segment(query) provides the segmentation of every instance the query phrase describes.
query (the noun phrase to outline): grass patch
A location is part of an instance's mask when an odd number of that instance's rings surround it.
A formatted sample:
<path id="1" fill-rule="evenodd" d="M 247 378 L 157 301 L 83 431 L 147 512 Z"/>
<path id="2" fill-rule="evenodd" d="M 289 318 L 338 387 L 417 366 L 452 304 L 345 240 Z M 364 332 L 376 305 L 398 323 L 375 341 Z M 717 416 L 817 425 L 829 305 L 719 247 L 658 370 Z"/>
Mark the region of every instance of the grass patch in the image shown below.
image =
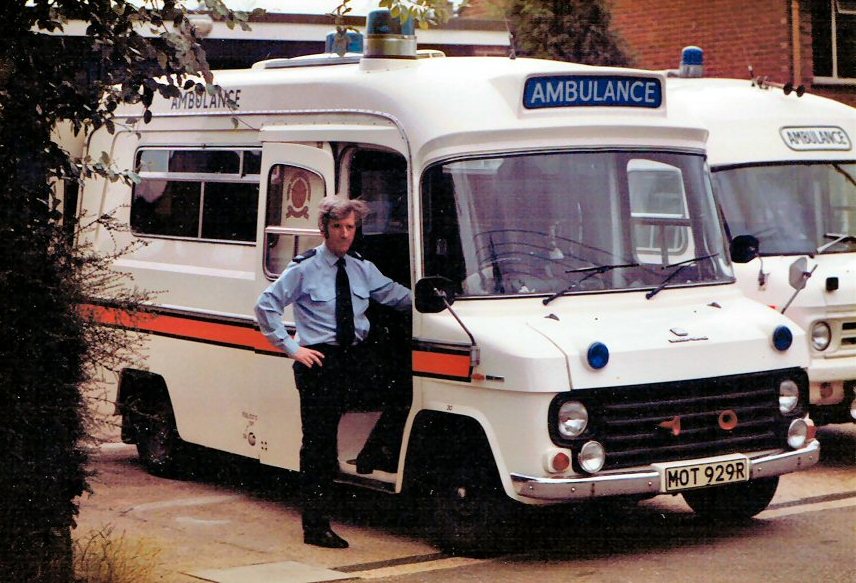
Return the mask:
<path id="1" fill-rule="evenodd" d="M 114 533 L 112 526 L 106 526 L 99 530 L 94 530 L 74 540 L 74 572 L 79 583 L 146 583 L 155 580 L 155 571 L 158 566 L 157 558 L 160 551 L 156 546 L 143 540 L 128 540 L 123 532 L 119 534 Z"/>

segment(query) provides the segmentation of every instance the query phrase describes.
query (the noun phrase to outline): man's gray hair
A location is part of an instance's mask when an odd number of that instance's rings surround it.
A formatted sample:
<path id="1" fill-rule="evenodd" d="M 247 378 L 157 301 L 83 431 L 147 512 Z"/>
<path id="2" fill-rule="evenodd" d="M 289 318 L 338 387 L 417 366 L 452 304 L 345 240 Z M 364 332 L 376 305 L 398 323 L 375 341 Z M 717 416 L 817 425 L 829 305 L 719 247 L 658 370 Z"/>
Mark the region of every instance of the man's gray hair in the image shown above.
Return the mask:
<path id="1" fill-rule="evenodd" d="M 353 212 L 358 226 L 369 213 L 369 209 L 365 202 L 355 199 L 350 199 L 337 195 L 332 197 L 326 198 L 319 204 L 319 211 L 318 226 L 322 233 L 326 233 L 328 225 L 332 221 L 340 220 L 345 218 Z"/>

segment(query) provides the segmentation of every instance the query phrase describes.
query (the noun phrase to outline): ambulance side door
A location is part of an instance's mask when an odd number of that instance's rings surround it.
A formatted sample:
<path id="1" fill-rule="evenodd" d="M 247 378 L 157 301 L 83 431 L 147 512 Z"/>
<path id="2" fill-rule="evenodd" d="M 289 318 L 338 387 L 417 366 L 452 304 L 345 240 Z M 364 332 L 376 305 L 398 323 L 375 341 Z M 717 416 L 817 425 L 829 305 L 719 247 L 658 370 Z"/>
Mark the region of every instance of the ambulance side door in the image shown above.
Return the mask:
<path id="1" fill-rule="evenodd" d="M 334 158 L 330 145 L 323 143 L 286 143 L 275 141 L 265 142 L 263 138 L 259 224 L 260 242 L 258 247 L 256 283 L 258 294 L 274 281 L 294 257 L 321 244 L 323 240 L 318 228 L 318 207 L 323 198 L 334 193 Z M 259 458 L 262 463 L 294 470 L 299 469 L 299 454 L 302 436 L 299 401 L 292 370 L 294 361 L 272 347 L 258 352 L 255 389 L 257 399 L 253 418 L 246 420 L 259 449 Z M 295 334 L 293 314 L 290 307 L 285 310 L 283 319 L 290 334 Z"/>

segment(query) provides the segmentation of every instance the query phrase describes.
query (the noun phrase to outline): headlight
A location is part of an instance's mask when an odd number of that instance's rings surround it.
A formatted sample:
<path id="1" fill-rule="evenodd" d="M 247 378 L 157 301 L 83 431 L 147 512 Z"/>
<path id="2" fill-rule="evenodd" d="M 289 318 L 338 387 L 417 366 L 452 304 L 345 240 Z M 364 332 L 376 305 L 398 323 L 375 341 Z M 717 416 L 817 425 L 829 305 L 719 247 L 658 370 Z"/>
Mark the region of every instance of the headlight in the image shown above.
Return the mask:
<path id="1" fill-rule="evenodd" d="M 579 464 L 582 469 L 588 473 L 592 474 L 601 470 L 605 463 L 605 451 L 602 445 L 598 442 L 594 441 L 589 441 L 582 447 L 578 457 Z"/>
<path id="2" fill-rule="evenodd" d="M 825 350 L 829 345 L 831 341 L 831 330 L 829 325 L 825 322 L 820 321 L 814 324 L 811 330 L 811 341 L 813 348 L 819 351 Z"/>
<path id="3" fill-rule="evenodd" d="M 803 447 L 810 438 L 809 431 L 809 427 L 805 420 L 801 419 L 796 419 L 789 426 L 787 437 L 787 442 L 790 447 L 794 449 L 799 449 Z"/>
<path id="4" fill-rule="evenodd" d="M 587 410 L 583 404 L 577 401 L 569 401 L 562 404 L 558 413 L 558 431 L 562 436 L 570 438 L 576 438 L 584 432 L 588 423 L 588 414 Z"/>
<path id="5" fill-rule="evenodd" d="M 796 382 L 790 379 L 785 379 L 780 382 L 779 389 L 779 409 L 781 413 L 785 415 L 793 413 L 796 409 L 799 403 L 799 387 Z"/>

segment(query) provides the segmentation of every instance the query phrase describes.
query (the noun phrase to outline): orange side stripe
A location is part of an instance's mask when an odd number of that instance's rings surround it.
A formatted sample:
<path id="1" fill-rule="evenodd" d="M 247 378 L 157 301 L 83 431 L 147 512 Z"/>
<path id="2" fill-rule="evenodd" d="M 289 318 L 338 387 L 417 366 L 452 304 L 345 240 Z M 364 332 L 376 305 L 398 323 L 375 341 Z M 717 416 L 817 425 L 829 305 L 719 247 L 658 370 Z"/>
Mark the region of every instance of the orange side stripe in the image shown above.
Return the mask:
<path id="1" fill-rule="evenodd" d="M 87 304 L 80 307 L 82 314 L 101 324 L 137 330 L 143 332 L 166 335 L 192 340 L 203 341 L 267 352 L 282 353 L 278 349 L 274 348 L 257 329 L 233 324 L 196 320 L 192 318 L 147 312 L 142 312 L 132 315 L 128 311 L 117 308 Z M 413 373 L 466 379 L 470 377 L 470 356 L 466 354 L 453 354 L 420 350 L 413 350 L 412 355 Z"/>
<path id="2" fill-rule="evenodd" d="M 183 317 L 142 312 L 133 316 L 124 310 L 104 306 L 86 305 L 81 307 L 84 314 L 94 318 L 98 322 L 102 324 L 136 329 L 140 331 L 213 342 L 271 352 L 278 352 L 257 329 L 222 323 L 201 321 Z"/>
<path id="3" fill-rule="evenodd" d="M 453 354 L 425 351 L 414 350 L 412 354 L 412 362 L 413 372 L 419 374 L 419 373 L 453 377 L 469 378 L 470 374 L 470 356 L 467 354 Z"/>

